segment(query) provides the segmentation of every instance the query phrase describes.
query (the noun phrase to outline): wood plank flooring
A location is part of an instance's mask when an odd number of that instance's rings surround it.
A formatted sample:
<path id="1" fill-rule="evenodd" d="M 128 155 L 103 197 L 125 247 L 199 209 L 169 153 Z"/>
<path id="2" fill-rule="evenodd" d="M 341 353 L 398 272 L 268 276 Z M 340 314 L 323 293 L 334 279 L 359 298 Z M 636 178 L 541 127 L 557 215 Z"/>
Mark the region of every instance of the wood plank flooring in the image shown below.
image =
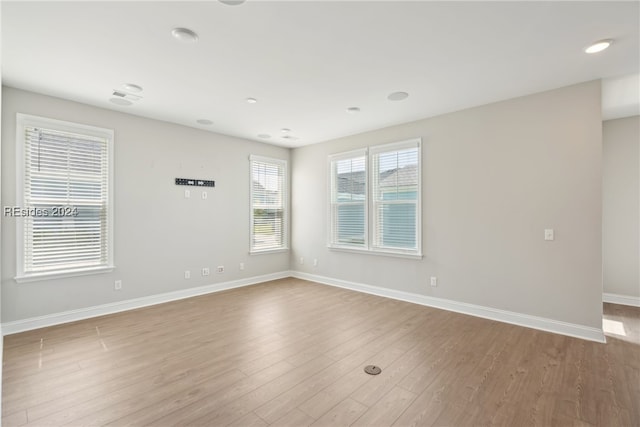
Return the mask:
<path id="1" fill-rule="evenodd" d="M 606 304 L 605 317 L 617 335 L 609 335 L 605 345 L 293 279 L 285 279 L 5 337 L 2 406 L 2 426 L 306 426 L 454 426 L 491 425 L 514 426 L 640 426 L 640 309 Z M 362 371 L 366 364 L 381 365 L 382 374 L 371 377 Z"/>

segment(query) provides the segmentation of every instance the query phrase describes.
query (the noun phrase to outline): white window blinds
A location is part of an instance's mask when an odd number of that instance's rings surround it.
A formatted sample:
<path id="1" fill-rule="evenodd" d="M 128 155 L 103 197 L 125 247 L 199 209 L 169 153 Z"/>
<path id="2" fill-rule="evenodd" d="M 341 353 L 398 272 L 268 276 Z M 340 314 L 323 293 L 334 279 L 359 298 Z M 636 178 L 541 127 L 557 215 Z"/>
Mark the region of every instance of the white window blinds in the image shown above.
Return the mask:
<path id="1" fill-rule="evenodd" d="M 367 164 L 365 151 L 358 151 L 330 157 L 331 192 L 330 199 L 330 245 L 336 247 L 345 246 L 343 247 L 365 248 L 367 244 Z"/>
<path id="2" fill-rule="evenodd" d="M 374 148 L 371 152 L 372 176 L 372 192 L 373 230 L 372 249 L 377 250 L 399 251 L 413 253 L 419 251 L 419 228 L 420 172 L 419 149 L 417 143 L 405 143 L 405 144 Z"/>
<path id="3" fill-rule="evenodd" d="M 334 248 L 353 249 L 421 257 L 421 202 L 420 198 L 421 170 L 420 138 L 402 142 L 372 147 L 347 153 L 336 154 L 329 157 L 330 169 L 330 203 L 329 246 Z"/>
<path id="4" fill-rule="evenodd" d="M 251 252 L 260 252 L 283 249 L 287 249 L 287 198 L 286 194 L 287 178 L 286 161 L 255 156 L 250 156 L 251 189 L 251 243 L 250 248 Z"/>
<path id="5" fill-rule="evenodd" d="M 110 179 L 111 175 L 110 160 L 112 132 L 78 125 L 77 132 L 68 130 L 73 124 L 45 119 L 41 119 L 22 115 L 22 126 L 17 127 L 23 134 L 23 143 L 21 148 L 23 173 L 21 186 L 23 211 L 20 215 L 22 223 L 22 265 L 17 274 L 23 275 L 83 270 L 111 266 L 112 231 L 110 225 L 112 219 Z"/>

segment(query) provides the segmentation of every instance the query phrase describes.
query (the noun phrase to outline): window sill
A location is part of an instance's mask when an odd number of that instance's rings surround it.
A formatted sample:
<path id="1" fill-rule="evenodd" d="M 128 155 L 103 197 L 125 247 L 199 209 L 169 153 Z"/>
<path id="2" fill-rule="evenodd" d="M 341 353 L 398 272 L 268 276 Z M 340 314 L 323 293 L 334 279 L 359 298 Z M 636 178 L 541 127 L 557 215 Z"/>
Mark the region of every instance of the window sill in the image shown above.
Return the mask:
<path id="1" fill-rule="evenodd" d="M 422 254 L 417 254 L 376 250 L 363 249 L 343 247 L 337 246 L 328 246 L 330 250 L 339 252 L 343 252 L 356 253 L 366 255 L 373 255 L 399 258 L 420 260 L 424 258 Z"/>
<path id="2" fill-rule="evenodd" d="M 15 277 L 16 283 L 25 283 L 37 281 L 48 280 L 88 275 L 108 273 L 114 270 L 116 266 L 102 266 L 104 267 L 87 268 L 72 270 L 66 270 L 53 272 L 33 273 Z"/>
<path id="3" fill-rule="evenodd" d="M 255 251 L 250 251 L 249 254 L 252 255 L 272 254 L 277 253 L 282 253 L 289 252 L 289 248 L 279 248 L 277 249 L 270 249 Z"/>

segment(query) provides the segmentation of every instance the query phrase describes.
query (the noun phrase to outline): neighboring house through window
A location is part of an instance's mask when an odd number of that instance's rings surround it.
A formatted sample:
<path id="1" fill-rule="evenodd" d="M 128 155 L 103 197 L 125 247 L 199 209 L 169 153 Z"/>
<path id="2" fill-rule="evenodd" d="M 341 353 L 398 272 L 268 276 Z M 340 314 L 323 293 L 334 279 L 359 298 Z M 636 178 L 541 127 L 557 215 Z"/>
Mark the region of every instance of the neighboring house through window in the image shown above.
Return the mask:
<path id="1" fill-rule="evenodd" d="M 420 195 L 421 169 L 420 139 L 372 147 L 365 149 L 330 156 L 330 227 L 329 246 L 338 249 L 351 249 L 411 256 L 421 256 L 421 199 Z"/>
<path id="2" fill-rule="evenodd" d="M 361 150 L 333 156 L 331 158 L 330 165 L 331 186 L 332 190 L 330 206 L 331 212 L 330 236 L 331 243 L 337 246 L 357 248 L 366 248 L 368 243 L 367 222 L 367 203 L 366 150 Z"/>

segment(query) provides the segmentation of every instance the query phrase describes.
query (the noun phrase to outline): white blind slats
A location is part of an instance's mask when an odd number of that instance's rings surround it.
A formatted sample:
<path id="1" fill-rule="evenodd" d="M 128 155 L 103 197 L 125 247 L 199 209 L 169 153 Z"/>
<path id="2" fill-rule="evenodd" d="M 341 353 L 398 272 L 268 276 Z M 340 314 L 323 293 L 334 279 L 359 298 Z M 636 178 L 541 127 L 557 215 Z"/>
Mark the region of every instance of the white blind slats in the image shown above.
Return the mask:
<path id="1" fill-rule="evenodd" d="M 331 174 L 332 178 L 331 187 L 331 244 L 337 246 L 365 247 L 367 243 L 367 223 L 366 219 L 367 203 L 367 179 L 366 156 L 362 154 L 354 154 L 356 157 L 348 158 L 339 157 L 331 160 Z"/>
<path id="2" fill-rule="evenodd" d="M 67 206 L 72 206 L 68 203 L 60 203 L 58 198 L 53 197 L 49 198 L 39 197 L 33 197 L 32 207 L 38 207 L 45 205 L 54 207 Z M 93 200 L 87 198 L 83 201 L 83 205 L 86 209 L 94 206 L 98 207 L 102 206 L 101 200 L 97 199 Z M 74 205 L 74 207 L 78 207 L 78 205 Z"/>
<path id="3" fill-rule="evenodd" d="M 48 215 L 32 215 L 24 218 L 24 273 L 64 270 L 108 265 L 109 254 L 109 138 L 99 137 L 32 126 L 24 126 L 24 208 L 35 209 Z M 61 210 L 60 207 L 72 207 L 72 211 Z"/>
<path id="4" fill-rule="evenodd" d="M 251 184 L 251 251 L 256 252 L 286 248 L 286 162 L 253 157 L 250 162 Z"/>
<path id="5" fill-rule="evenodd" d="M 339 154 L 330 156 L 330 246 L 348 248 L 415 255 L 421 255 L 420 232 L 420 140 L 412 140 L 404 142 L 371 147 L 367 150 Z"/>
<path id="6" fill-rule="evenodd" d="M 374 208 L 373 233 L 373 246 L 377 249 L 417 250 L 419 179 L 419 152 L 417 147 L 372 153 L 373 175 L 373 204 Z"/>
<path id="7" fill-rule="evenodd" d="M 53 253 L 56 251 L 60 251 L 56 253 L 64 254 L 71 253 L 78 248 L 82 247 L 83 249 L 92 248 L 96 250 L 102 250 L 102 245 L 96 244 L 88 238 L 78 242 L 67 240 L 62 242 L 62 243 L 59 247 L 52 243 L 48 244 L 43 244 L 39 245 L 37 252 L 44 253 Z"/>

